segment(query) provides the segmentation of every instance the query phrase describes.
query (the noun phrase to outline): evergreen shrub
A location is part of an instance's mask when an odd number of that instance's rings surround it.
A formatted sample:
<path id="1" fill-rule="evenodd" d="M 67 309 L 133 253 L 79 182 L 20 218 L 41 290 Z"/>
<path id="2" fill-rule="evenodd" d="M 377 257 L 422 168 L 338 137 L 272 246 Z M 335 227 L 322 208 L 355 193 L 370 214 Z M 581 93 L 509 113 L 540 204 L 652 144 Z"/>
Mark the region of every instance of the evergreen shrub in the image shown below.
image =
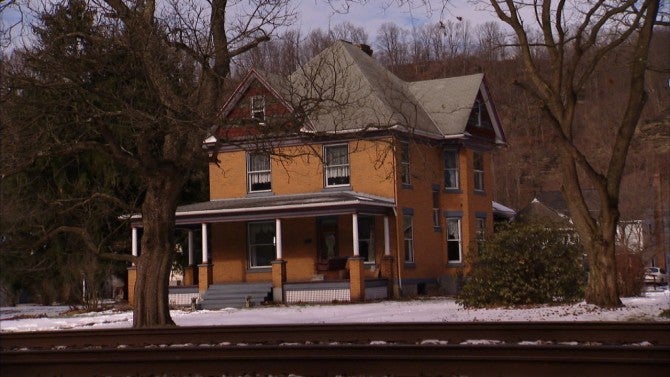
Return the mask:
<path id="1" fill-rule="evenodd" d="M 577 301 L 582 298 L 586 279 L 582 261 L 582 247 L 571 240 L 567 231 L 541 225 L 515 223 L 499 230 L 488 239 L 482 242 L 471 252 L 468 260 L 471 270 L 456 301 L 467 307 L 504 307 L 543 304 L 557 304 Z"/>

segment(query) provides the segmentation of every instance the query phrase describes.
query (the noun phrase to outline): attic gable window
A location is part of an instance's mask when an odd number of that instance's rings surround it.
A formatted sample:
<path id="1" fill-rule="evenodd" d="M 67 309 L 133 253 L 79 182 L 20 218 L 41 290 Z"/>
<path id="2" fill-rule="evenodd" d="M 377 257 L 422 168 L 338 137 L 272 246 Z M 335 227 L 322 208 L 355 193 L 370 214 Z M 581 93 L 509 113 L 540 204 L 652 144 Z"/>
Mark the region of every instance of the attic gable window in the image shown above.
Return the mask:
<path id="1" fill-rule="evenodd" d="M 486 104 L 481 98 L 477 98 L 474 104 L 469 118 L 468 125 L 482 128 L 491 129 L 493 128 L 491 120 L 489 114 L 487 110 Z"/>
<path id="2" fill-rule="evenodd" d="M 350 184 L 350 175 L 348 153 L 348 145 L 343 145 L 324 146 L 325 177 L 326 183 L 326 187 L 341 186 L 345 186 Z"/>
<path id="3" fill-rule="evenodd" d="M 265 100 L 264 96 L 255 96 L 251 98 L 251 118 L 260 122 L 263 122 L 265 119 Z"/>

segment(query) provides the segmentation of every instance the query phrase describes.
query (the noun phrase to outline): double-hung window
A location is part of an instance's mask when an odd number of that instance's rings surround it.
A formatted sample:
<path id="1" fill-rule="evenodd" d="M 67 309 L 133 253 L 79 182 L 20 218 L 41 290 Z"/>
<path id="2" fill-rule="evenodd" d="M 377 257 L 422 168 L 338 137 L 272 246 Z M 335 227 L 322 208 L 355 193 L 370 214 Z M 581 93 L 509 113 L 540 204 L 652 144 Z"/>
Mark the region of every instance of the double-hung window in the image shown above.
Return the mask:
<path id="1" fill-rule="evenodd" d="M 405 254 L 404 259 L 406 263 L 413 263 L 414 261 L 413 233 L 413 215 L 403 215 L 403 226 L 404 248 Z"/>
<path id="2" fill-rule="evenodd" d="M 350 184 L 350 174 L 348 150 L 348 144 L 341 145 L 325 146 L 324 151 L 325 175 L 326 187 L 341 186 L 345 186 Z"/>
<path id="3" fill-rule="evenodd" d="M 483 241 L 485 238 L 486 222 L 486 218 L 484 217 L 476 217 L 476 227 L 475 231 L 476 239 L 479 241 Z"/>
<path id="4" fill-rule="evenodd" d="M 477 191 L 484 191 L 484 167 L 483 154 L 479 152 L 473 152 L 473 160 L 474 182 L 474 189 Z"/>
<path id="5" fill-rule="evenodd" d="M 459 189 L 459 169 L 458 150 L 446 150 L 444 153 L 444 188 L 447 189 L 455 190 Z"/>
<path id="6" fill-rule="evenodd" d="M 248 155 L 247 170 L 248 192 L 254 192 L 271 191 L 271 170 L 270 157 L 268 154 L 258 153 L 251 153 Z"/>
<path id="7" fill-rule="evenodd" d="M 461 263 L 462 261 L 462 253 L 461 230 L 461 218 L 446 218 L 447 228 L 447 255 L 448 263 L 452 264 Z"/>
<path id="8" fill-rule="evenodd" d="M 401 173 L 400 171 L 401 177 L 401 183 L 404 185 L 411 185 L 410 166 L 410 154 L 409 143 L 403 142 L 400 144 L 401 152 L 400 161 Z"/>
<path id="9" fill-rule="evenodd" d="M 262 96 L 253 96 L 251 99 L 251 118 L 260 122 L 263 122 L 265 119 L 265 98 Z"/>
<path id="10" fill-rule="evenodd" d="M 434 229 L 439 229 L 440 227 L 440 198 L 439 185 L 438 187 L 433 189 L 432 196 L 433 207 L 432 209 L 433 221 L 433 225 Z"/>
<path id="11" fill-rule="evenodd" d="M 275 243 L 275 222 L 273 221 L 265 222 L 252 222 L 248 223 L 248 239 L 249 261 L 249 268 L 270 267 L 272 262 L 276 258 Z"/>

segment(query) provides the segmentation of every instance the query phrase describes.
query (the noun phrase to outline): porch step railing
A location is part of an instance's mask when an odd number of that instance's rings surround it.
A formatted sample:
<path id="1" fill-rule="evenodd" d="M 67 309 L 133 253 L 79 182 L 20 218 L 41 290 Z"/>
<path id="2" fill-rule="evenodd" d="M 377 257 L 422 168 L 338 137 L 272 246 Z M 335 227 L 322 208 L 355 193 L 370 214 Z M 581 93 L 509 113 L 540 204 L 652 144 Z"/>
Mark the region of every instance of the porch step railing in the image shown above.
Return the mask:
<path id="1" fill-rule="evenodd" d="M 208 289 L 203 296 L 201 305 L 202 309 L 244 308 L 253 305 L 258 306 L 264 301 L 271 297 L 272 287 L 270 282 L 265 283 L 251 283 L 229 284 L 218 284 L 210 285 Z"/>

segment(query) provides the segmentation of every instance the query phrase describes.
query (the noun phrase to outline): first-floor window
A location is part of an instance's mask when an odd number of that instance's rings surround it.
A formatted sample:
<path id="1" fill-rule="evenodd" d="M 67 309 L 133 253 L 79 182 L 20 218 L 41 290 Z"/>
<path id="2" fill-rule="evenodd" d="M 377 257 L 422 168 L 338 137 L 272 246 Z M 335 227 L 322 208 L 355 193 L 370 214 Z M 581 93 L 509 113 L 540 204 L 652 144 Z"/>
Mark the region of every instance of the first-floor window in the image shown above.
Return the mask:
<path id="1" fill-rule="evenodd" d="M 413 216 L 409 215 L 403 215 L 403 226 L 404 242 L 405 258 L 405 262 L 414 262 L 413 234 Z"/>
<path id="2" fill-rule="evenodd" d="M 481 217 L 477 217 L 476 220 L 476 240 L 481 241 L 485 239 L 486 219 Z"/>
<path id="3" fill-rule="evenodd" d="M 461 218 L 447 218 L 447 249 L 448 263 L 462 263 L 462 254 L 461 231 Z"/>
<path id="4" fill-rule="evenodd" d="M 275 242 L 275 223 L 273 220 L 268 222 L 252 222 L 248 224 L 248 236 L 249 258 L 249 267 L 253 268 L 258 267 L 267 267 L 271 266 L 271 262 L 276 259 Z"/>
<path id="5" fill-rule="evenodd" d="M 433 227 L 435 228 L 439 228 L 440 226 L 440 194 L 438 190 L 433 190 L 432 196 L 433 206 Z"/>

